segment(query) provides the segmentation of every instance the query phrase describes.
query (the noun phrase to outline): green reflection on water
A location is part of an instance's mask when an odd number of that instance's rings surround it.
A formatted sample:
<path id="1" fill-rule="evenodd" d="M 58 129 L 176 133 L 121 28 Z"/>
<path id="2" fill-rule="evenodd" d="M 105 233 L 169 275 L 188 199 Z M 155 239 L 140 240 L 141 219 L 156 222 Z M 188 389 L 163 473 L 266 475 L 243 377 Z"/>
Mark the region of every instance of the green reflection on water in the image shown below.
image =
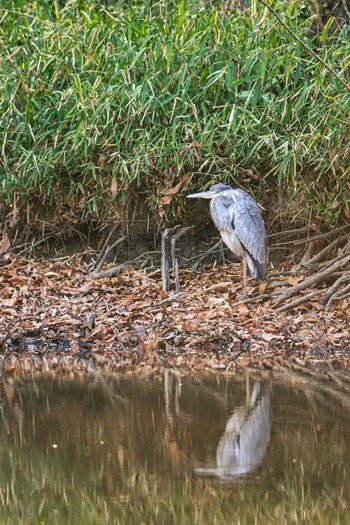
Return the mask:
<path id="1" fill-rule="evenodd" d="M 36 379 L 32 381 L 5 382 L 2 397 L 2 421 L 0 427 L 0 524 L 7 524 L 161 524 L 348 523 L 350 492 L 349 473 L 350 431 L 348 422 L 350 397 L 343 393 L 335 396 L 333 390 L 316 390 L 306 384 L 300 390 L 282 384 L 251 381 L 248 390 L 246 384 L 223 377 L 184 377 L 168 374 L 165 379 L 117 378 L 94 377 L 83 382 Z M 245 469 L 240 463 L 244 446 L 244 459 L 253 463 Z M 247 475 L 235 477 L 238 471 L 250 471 Z M 264 430 L 257 435 L 256 420 Z"/>

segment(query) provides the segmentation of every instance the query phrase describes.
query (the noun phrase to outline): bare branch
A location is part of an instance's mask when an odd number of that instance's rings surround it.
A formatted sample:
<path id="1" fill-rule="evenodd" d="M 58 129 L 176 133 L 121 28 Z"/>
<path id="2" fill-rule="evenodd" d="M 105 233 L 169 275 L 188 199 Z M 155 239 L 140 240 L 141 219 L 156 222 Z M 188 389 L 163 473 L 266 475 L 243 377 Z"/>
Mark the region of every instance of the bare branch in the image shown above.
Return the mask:
<path id="1" fill-rule="evenodd" d="M 101 251 L 101 255 L 100 255 L 98 264 L 97 264 L 95 269 L 95 273 L 98 273 L 102 267 L 105 261 L 110 253 L 115 247 L 124 242 L 127 238 L 126 236 L 123 236 L 106 249 L 105 253 L 103 255 L 103 250 Z M 106 242 L 105 245 L 106 247 Z"/>

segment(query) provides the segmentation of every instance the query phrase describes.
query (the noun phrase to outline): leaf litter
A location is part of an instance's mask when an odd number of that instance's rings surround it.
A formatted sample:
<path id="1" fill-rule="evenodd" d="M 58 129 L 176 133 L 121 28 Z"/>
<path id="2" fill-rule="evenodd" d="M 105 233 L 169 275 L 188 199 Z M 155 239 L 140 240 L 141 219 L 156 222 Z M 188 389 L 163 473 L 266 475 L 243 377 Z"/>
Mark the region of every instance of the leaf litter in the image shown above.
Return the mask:
<path id="1" fill-rule="evenodd" d="M 134 370 L 152 371 L 164 367 L 176 367 L 194 371 L 217 370 L 239 371 L 247 367 L 274 369 L 279 367 L 334 368 L 349 369 L 350 331 L 349 316 L 350 298 L 337 302 L 326 314 L 315 297 L 290 311 L 276 312 L 269 299 L 248 303 L 241 302 L 241 268 L 234 265 L 194 273 L 187 270 L 181 271 L 181 293 L 162 292 L 161 272 L 157 270 L 148 275 L 135 269 L 126 269 L 116 277 L 93 279 L 80 257 L 73 257 L 66 261 L 42 261 L 21 258 L 1 267 L 0 278 L 1 293 L 0 314 L 0 351 L 3 356 L 3 369 L 7 373 L 58 369 L 71 372 L 101 368 L 109 371 Z M 252 297 L 260 291 L 251 285 L 248 292 Z M 259 293 L 265 298 L 265 288 Z"/>

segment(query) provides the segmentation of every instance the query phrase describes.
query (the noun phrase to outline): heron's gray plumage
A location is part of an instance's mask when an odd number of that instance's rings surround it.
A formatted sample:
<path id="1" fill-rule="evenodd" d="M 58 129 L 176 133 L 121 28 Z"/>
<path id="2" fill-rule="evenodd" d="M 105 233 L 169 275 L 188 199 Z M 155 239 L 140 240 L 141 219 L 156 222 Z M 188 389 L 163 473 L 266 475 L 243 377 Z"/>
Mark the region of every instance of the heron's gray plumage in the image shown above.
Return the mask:
<path id="1" fill-rule="evenodd" d="M 191 195 L 189 197 L 193 197 L 211 198 L 210 210 L 213 221 L 220 232 L 224 242 L 236 256 L 242 257 L 245 254 L 250 272 L 253 277 L 262 280 L 266 279 L 267 255 L 267 237 L 264 222 L 258 206 L 253 198 L 249 194 L 242 190 L 238 189 L 234 189 L 227 185 L 221 184 L 216 184 L 209 191 Z"/>
<path id="2" fill-rule="evenodd" d="M 255 470 L 263 461 L 270 438 L 271 428 L 270 397 L 269 385 L 266 381 L 261 383 L 255 383 L 250 400 L 245 406 L 236 407 L 231 416 L 227 422 L 225 430 L 221 438 L 216 451 L 216 459 L 215 466 L 201 466 L 196 468 L 195 472 L 201 475 L 213 475 L 227 481 L 236 477 L 247 474 Z"/>

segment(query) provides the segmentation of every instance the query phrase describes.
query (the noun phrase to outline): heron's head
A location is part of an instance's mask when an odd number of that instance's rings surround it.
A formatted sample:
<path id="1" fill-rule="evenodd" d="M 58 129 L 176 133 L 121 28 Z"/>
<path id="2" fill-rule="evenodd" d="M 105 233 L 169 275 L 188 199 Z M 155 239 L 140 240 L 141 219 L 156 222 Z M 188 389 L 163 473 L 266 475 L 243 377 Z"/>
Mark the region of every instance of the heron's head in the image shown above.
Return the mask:
<path id="1" fill-rule="evenodd" d="M 199 198 L 212 199 L 219 196 L 220 195 L 226 195 L 227 192 L 232 190 L 231 186 L 220 183 L 218 183 L 213 186 L 210 190 L 193 194 L 188 195 L 187 198 Z"/>

